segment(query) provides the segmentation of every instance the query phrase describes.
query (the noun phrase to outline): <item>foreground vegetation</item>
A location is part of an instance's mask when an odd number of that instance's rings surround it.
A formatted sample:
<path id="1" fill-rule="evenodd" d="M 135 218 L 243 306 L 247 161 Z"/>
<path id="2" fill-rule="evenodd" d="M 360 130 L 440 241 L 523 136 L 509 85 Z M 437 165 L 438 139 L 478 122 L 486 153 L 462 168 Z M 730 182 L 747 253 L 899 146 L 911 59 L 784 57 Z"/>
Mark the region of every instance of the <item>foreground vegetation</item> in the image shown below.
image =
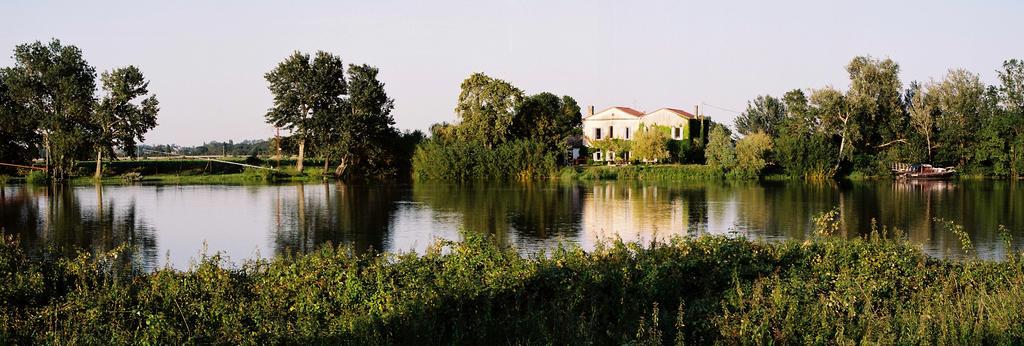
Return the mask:
<path id="1" fill-rule="evenodd" d="M 15 240 L 7 239 L 0 245 L 0 338 L 3 343 L 219 343 L 342 343 L 365 344 L 418 343 L 634 343 L 639 344 L 872 342 L 965 344 L 1018 343 L 1024 341 L 1024 266 L 1015 253 L 1000 262 L 965 259 L 934 259 L 904 241 L 883 239 L 876 230 L 869 239 L 847 240 L 827 237 L 805 242 L 766 243 L 720 237 L 681 238 L 648 244 L 614 242 L 589 252 L 574 248 L 560 248 L 547 255 L 524 257 L 483 237 L 469 235 L 463 242 L 438 242 L 424 254 L 356 254 L 351 248 L 326 246 L 308 255 L 290 255 L 232 265 L 219 255 L 205 256 L 186 271 L 165 268 L 146 273 L 133 270 L 123 251 L 66 258 L 26 255 Z"/>

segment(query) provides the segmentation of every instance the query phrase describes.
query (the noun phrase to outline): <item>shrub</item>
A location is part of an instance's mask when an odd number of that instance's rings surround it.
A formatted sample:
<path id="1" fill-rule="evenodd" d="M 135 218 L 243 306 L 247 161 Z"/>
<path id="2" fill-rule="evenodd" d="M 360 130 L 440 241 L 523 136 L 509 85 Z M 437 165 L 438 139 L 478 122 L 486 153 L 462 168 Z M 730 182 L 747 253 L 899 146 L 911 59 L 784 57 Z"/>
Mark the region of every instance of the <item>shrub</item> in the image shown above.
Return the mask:
<path id="1" fill-rule="evenodd" d="M 668 143 L 670 139 L 667 133 L 656 128 L 641 128 L 638 132 L 631 146 L 631 154 L 633 158 L 644 161 L 655 162 L 664 161 L 670 158 Z"/>
<path id="2" fill-rule="evenodd" d="M 706 160 L 708 165 L 721 169 L 726 170 L 732 169 L 736 164 L 736 156 L 734 144 L 728 131 L 723 125 L 716 125 L 711 131 L 705 151 Z"/>
<path id="3" fill-rule="evenodd" d="M 274 170 L 269 168 L 259 169 L 256 168 L 246 167 L 242 173 L 247 180 L 268 182 L 272 182 L 282 178 L 285 174 Z"/>
<path id="4" fill-rule="evenodd" d="M 49 178 L 45 172 L 40 170 L 32 170 L 26 175 L 25 179 L 27 183 L 32 184 L 43 184 L 48 182 Z"/>
<path id="5" fill-rule="evenodd" d="M 547 151 L 547 147 L 542 142 L 531 140 L 519 140 L 503 143 L 490 150 L 472 142 L 427 140 L 418 147 L 413 157 L 413 173 L 415 178 L 427 180 L 461 181 L 482 180 L 526 180 L 551 177 L 558 172 L 556 162 L 555 154 Z"/>
<path id="6" fill-rule="evenodd" d="M 138 172 L 129 172 L 121 175 L 121 179 L 126 182 L 137 182 L 142 180 L 142 174 Z"/>

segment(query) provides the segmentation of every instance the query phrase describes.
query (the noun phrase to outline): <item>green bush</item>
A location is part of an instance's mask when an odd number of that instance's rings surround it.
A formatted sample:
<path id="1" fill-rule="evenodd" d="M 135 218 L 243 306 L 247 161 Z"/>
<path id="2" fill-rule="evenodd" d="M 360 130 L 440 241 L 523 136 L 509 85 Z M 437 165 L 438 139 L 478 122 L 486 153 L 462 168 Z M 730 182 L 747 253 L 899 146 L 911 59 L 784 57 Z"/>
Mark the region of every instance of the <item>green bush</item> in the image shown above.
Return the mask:
<path id="1" fill-rule="evenodd" d="M 242 173 L 246 180 L 256 181 L 271 182 L 276 181 L 285 176 L 285 174 L 274 170 L 265 168 L 261 169 L 246 167 Z"/>
<path id="2" fill-rule="evenodd" d="M 48 182 L 49 178 L 45 172 L 40 170 L 32 170 L 25 176 L 25 181 L 30 184 L 43 184 Z"/>
<path id="3" fill-rule="evenodd" d="M 126 182 L 137 182 L 142 180 L 142 174 L 138 172 L 129 172 L 121 175 L 121 179 Z"/>
<path id="4" fill-rule="evenodd" d="M 416 178 L 426 180 L 455 181 L 490 180 L 527 180 L 552 177 L 558 172 L 554 153 L 548 152 L 546 147 L 542 142 L 531 140 L 518 140 L 501 144 L 492 149 L 487 149 L 475 143 L 462 141 L 450 141 L 428 140 L 419 145 L 415 152 L 412 163 L 413 173 Z"/>

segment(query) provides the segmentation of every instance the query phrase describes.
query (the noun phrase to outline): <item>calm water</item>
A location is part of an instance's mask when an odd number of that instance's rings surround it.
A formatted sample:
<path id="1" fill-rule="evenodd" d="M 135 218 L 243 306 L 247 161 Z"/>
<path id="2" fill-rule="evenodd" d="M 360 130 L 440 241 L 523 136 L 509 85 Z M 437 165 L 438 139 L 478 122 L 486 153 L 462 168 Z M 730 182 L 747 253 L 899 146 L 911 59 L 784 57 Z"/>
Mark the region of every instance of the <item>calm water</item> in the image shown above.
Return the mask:
<path id="1" fill-rule="evenodd" d="M 881 225 L 901 227 L 909 238 L 934 256 L 954 256 L 960 254 L 958 238 L 931 219 L 939 217 L 965 224 L 982 258 L 999 258 L 1006 251 L 996 230 L 999 224 L 1011 229 L 1015 249 L 1024 246 L 1024 183 L 983 181 L 975 182 L 934 182 L 913 184 L 888 182 L 807 184 L 803 183 L 691 183 L 657 184 L 608 182 L 462 186 L 441 184 L 367 185 L 321 184 L 242 186 L 210 185 L 141 185 L 50 188 L 19 185 L 0 186 L 0 226 L 6 234 L 18 234 L 31 251 L 48 247 L 105 250 L 126 242 L 135 246 L 131 261 L 145 269 L 168 264 L 182 269 L 205 248 L 208 253 L 221 251 L 234 261 L 291 251 L 306 252 L 324 243 L 352 243 L 358 249 L 381 249 L 391 251 L 422 250 L 437 238 L 459 239 L 461 230 L 491 233 L 500 241 L 531 253 L 568 241 L 591 249 L 598 239 L 618 236 L 626 240 L 643 240 L 677 234 L 734 234 L 760 239 L 809 238 L 812 215 L 838 206 L 842 212 L 844 234 L 857 237 L 857 230 L 869 230 L 872 217 Z"/>

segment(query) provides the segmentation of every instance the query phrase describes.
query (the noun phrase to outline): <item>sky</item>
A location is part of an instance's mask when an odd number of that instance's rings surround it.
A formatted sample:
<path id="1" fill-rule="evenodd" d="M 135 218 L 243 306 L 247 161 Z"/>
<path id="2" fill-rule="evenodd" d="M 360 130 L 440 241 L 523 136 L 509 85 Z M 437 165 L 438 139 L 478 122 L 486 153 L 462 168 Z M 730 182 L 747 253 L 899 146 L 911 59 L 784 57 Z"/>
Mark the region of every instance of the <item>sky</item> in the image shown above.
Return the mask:
<path id="1" fill-rule="evenodd" d="M 1024 58 L 1024 1 L 399 1 L 36 1 L 6 0 L 0 4 L 0 66 L 12 66 L 11 53 L 15 45 L 54 38 L 81 48 L 87 60 L 100 72 L 127 65 L 137 65 L 151 82 L 150 89 L 160 101 L 159 125 L 146 136 L 146 143 L 192 145 L 213 141 L 270 138 L 275 131 L 263 119 L 273 100 L 263 76 L 292 52 L 322 50 L 341 56 L 345 62 L 377 66 L 388 93 L 396 101 L 393 113 L 398 128 L 426 130 L 432 123 L 457 121 L 454 111 L 461 81 L 476 71 L 505 80 L 531 94 L 547 92 L 574 97 L 582 107 L 628 106 L 648 112 L 665 106 L 690 110 L 699 104 L 714 121 L 728 123 L 758 94 L 778 95 L 795 88 L 848 87 L 845 65 L 858 54 L 892 59 L 900 64 L 903 84 L 940 78 L 951 68 L 964 68 L 979 74 L 985 83 L 997 83 L 996 71 L 1005 59 Z"/>

